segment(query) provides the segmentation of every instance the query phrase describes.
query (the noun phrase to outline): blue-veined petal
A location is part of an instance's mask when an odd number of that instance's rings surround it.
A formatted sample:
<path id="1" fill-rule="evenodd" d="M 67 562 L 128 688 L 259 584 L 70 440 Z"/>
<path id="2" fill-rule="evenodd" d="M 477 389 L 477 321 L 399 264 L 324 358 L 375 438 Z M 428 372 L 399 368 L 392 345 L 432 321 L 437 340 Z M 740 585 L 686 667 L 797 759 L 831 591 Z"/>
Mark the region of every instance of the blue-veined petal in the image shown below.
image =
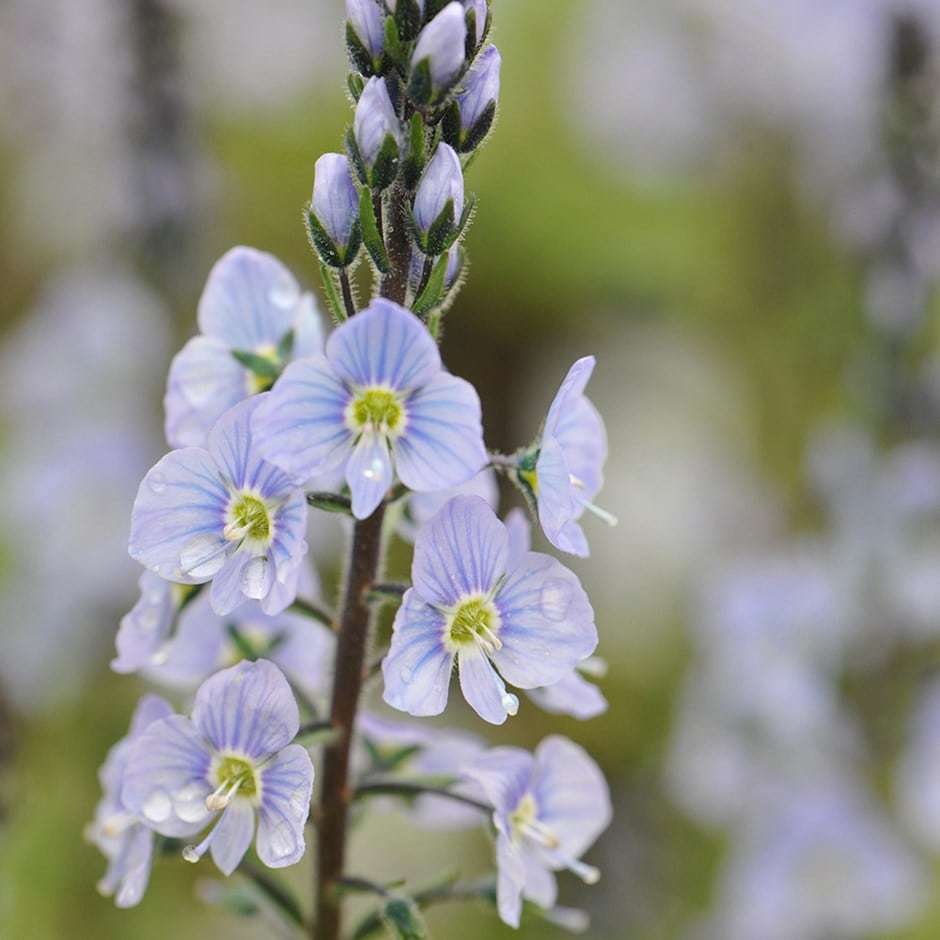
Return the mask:
<path id="1" fill-rule="evenodd" d="M 250 845 L 254 834 L 255 814 L 253 806 L 245 799 L 236 797 L 227 806 L 216 824 L 211 836 L 210 850 L 214 862 L 224 874 L 231 875 L 244 856 Z"/>
<path id="2" fill-rule="evenodd" d="M 374 433 L 364 433 L 354 448 L 346 467 L 346 477 L 352 497 L 352 514 L 359 519 L 364 519 L 371 515 L 384 497 L 390 486 L 393 478 L 392 463 L 387 441 L 383 435 Z"/>
<path id="3" fill-rule="evenodd" d="M 292 865 L 302 857 L 305 847 L 303 831 L 309 813 L 314 774 L 314 770 L 308 751 L 299 745 L 288 745 L 259 770 L 260 788 L 259 820 L 256 847 L 260 859 L 265 865 L 275 868 Z"/>
<path id="4" fill-rule="evenodd" d="M 527 694 L 540 708 L 551 713 L 569 715 L 580 720 L 586 720 L 607 712 L 608 704 L 606 698 L 597 686 L 587 680 L 576 670 L 572 671 L 554 684 L 529 690 Z"/>
<path id="5" fill-rule="evenodd" d="M 515 713 L 518 708 L 518 699 L 506 690 L 505 684 L 497 674 L 483 650 L 478 646 L 466 646 L 461 649 L 458 655 L 459 677 L 462 692 L 467 703 L 485 720 L 493 724 L 503 724 L 509 715 Z"/>
<path id="6" fill-rule="evenodd" d="M 445 616 L 424 602 L 414 589 L 408 589 L 395 618 L 390 649 L 382 664 L 385 688 L 383 698 L 391 706 L 417 716 L 440 714 L 446 705 L 454 656 L 445 647 L 443 641 Z"/>
<path id="7" fill-rule="evenodd" d="M 292 741 L 299 726 L 299 714 L 297 705 L 288 683 L 279 669 L 271 662 L 262 659 L 255 662 L 242 662 L 209 678 L 197 692 L 192 714 L 193 723 L 218 752 L 239 754 L 255 761 L 272 755 Z"/>
<path id="8" fill-rule="evenodd" d="M 476 391 L 469 382 L 443 372 L 407 399 L 408 422 L 404 433 L 395 441 L 395 459 L 399 478 L 413 490 L 426 491 L 446 489 L 468 481 L 486 464 L 488 458 L 483 440 L 480 403 Z"/>
<path id="9" fill-rule="evenodd" d="M 525 883 L 526 869 L 521 853 L 506 834 L 498 832 L 496 842 L 497 874 L 497 906 L 500 919 L 505 923 L 515 928 L 519 928 L 522 906 L 522 891 Z"/>
<path id="10" fill-rule="evenodd" d="M 572 491 L 571 475 L 560 444 L 553 438 L 545 438 L 536 465 L 538 485 L 537 501 L 539 520 L 546 537 L 555 547 L 580 557 L 587 557 L 589 553 L 588 545 L 582 531 L 574 520 L 584 511 L 576 501 Z"/>

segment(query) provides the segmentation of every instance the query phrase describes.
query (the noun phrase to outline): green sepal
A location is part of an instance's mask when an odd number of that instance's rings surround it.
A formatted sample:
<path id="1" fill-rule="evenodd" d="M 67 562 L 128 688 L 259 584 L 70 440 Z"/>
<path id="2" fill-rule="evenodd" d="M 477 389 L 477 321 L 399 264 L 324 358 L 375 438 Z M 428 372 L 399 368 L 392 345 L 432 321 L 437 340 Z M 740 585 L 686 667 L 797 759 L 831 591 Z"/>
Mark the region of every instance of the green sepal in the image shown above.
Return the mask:
<path id="1" fill-rule="evenodd" d="M 459 153 L 460 149 L 461 127 L 459 107 L 456 100 L 452 100 L 446 106 L 444 110 L 441 122 L 442 140 Z"/>
<path id="2" fill-rule="evenodd" d="M 471 8 L 467 8 L 465 15 L 466 32 L 465 39 L 465 63 L 471 63 L 479 46 L 476 41 L 476 18 L 475 11 Z"/>
<path id="3" fill-rule="evenodd" d="M 476 199 L 475 195 L 471 193 L 465 200 L 464 208 L 460 219 L 457 225 L 455 234 L 447 248 L 449 248 L 458 235 L 462 237 L 468 227 L 476 208 Z"/>
<path id="4" fill-rule="evenodd" d="M 380 192 L 389 186 L 394 180 L 398 171 L 400 160 L 400 155 L 398 145 L 393 136 L 388 133 L 376 157 L 368 182 L 368 184 L 374 192 Z"/>
<path id="5" fill-rule="evenodd" d="M 447 251 L 459 232 L 459 228 L 455 227 L 455 208 L 453 199 L 449 199 L 425 235 L 425 254 L 436 256 Z"/>
<path id="6" fill-rule="evenodd" d="M 425 8 L 425 18 L 427 22 L 434 18 L 447 4 L 450 0 L 427 0 Z"/>
<path id="7" fill-rule="evenodd" d="M 320 270 L 328 303 L 334 322 L 338 324 L 343 322 L 348 319 L 345 309 L 337 293 L 332 274 L 330 270 L 325 264 L 321 263 Z"/>
<path id="8" fill-rule="evenodd" d="M 375 68 L 371 54 L 362 43 L 351 23 L 347 20 L 345 31 L 346 52 L 351 65 L 361 74 L 368 77 L 375 74 Z"/>
<path id="9" fill-rule="evenodd" d="M 444 291 L 444 282 L 449 258 L 446 252 L 439 257 L 432 270 L 424 289 L 413 305 L 413 309 L 416 314 L 422 317 L 431 310 L 438 305 Z"/>
<path id="10" fill-rule="evenodd" d="M 329 512 L 348 515 L 352 515 L 350 498 L 341 494 L 330 493 L 326 492 L 307 492 L 306 497 L 307 505 Z"/>
<path id="11" fill-rule="evenodd" d="M 461 153 L 469 153 L 477 149 L 482 143 L 491 129 L 496 115 L 496 102 L 491 100 L 473 126 L 465 133 L 458 132 L 459 145 L 454 148 Z"/>
<path id="12" fill-rule="evenodd" d="M 363 160 L 354 133 L 353 128 L 351 125 L 347 130 L 345 137 L 345 148 L 351 164 L 362 185 L 369 185 L 368 172 Z"/>
<path id="13" fill-rule="evenodd" d="M 390 16 L 386 18 L 384 31 L 386 49 L 385 56 L 391 64 L 396 66 L 403 71 L 406 63 L 398 26 L 394 17 Z"/>
<path id="14" fill-rule="evenodd" d="M 425 135 L 424 122 L 421 114 L 416 112 L 412 117 L 410 127 L 408 148 L 403 167 L 403 180 L 405 187 L 409 191 L 413 191 L 417 185 L 425 165 Z"/>
<path id="15" fill-rule="evenodd" d="M 393 896 L 387 899 L 380 912 L 380 916 L 385 926 L 397 940 L 427 940 L 428 936 L 427 929 L 417 907 L 410 898 Z"/>
<path id="16" fill-rule="evenodd" d="M 363 186 L 360 192 L 360 225 L 365 246 L 369 254 L 380 273 L 387 274 L 391 268 L 384 244 L 378 230 L 371 192 L 367 186 Z"/>
<path id="17" fill-rule="evenodd" d="M 278 362 L 285 363 L 291 356 L 294 348 L 295 336 L 293 328 L 290 328 L 284 335 L 279 342 L 275 352 Z"/>
<path id="18" fill-rule="evenodd" d="M 410 758 L 414 756 L 423 749 L 423 745 L 412 745 L 391 750 L 378 747 L 368 737 L 363 737 L 362 741 L 369 755 L 374 770 L 386 773 L 391 773 L 398 769 Z"/>
<path id="19" fill-rule="evenodd" d="M 250 351 L 232 349 L 231 353 L 234 359 L 257 376 L 273 384 L 280 374 L 281 369 L 278 363 Z"/>
<path id="20" fill-rule="evenodd" d="M 364 88 L 364 82 L 362 76 L 356 72 L 352 71 L 347 74 L 347 87 L 354 103 L 358 103 L 360 97 Z"/>
<path id="21" fill-rule="evenodd" d="M 322 262 L 331 267 L 340 268 L 344 266 L 344 261 L 337 248 L 328 234 L 313 212 L 309 203 L 305 206 L 304 217 L 308 238 L 312 246 Z"/>
<path id="22" fill-rule="evenodd" d="M 412 66 L 407 92 L 408 97 L 420 107 L 428 105 L 432 101 L 433 87 L 430 69 L 430 59 L 426 58 Z"/>
<path id="23" fill-rule="evenodd" d="M 394 21 L 397 28 L 397 32 L 402 42 L 408 42 L 416 37 L 422 24 L 421 11 L 417 0 L 398 0 L 394 17 Z"/>

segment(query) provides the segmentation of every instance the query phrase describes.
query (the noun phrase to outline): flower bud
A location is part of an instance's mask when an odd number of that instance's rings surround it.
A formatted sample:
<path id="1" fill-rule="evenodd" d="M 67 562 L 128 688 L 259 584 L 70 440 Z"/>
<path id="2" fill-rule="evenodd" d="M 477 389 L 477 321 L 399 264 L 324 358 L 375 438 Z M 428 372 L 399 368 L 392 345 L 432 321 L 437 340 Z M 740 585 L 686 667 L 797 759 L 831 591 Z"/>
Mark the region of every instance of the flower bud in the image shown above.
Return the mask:
<path id="1" fill-rule="evenodd" d="M 483 40 L 486 30 L 488 11 L 486 0 L 462 0 L 468 22 L 471 13 L 473 17 L 473 33 L 466 38 L 472 50 L 478 49 Z"/>
<path id="2" fill-rule="evenodd" d="M 482 142 L 492 125 L 495 115 L 500 86 L 501 57 L 496 47 L 490 44 L 476 60 L 465 77 L 464 90 L 457 94 L 455 99 L 459 115 L 456 149 L 463 153 L 472 151 Z"/>
<path id="3" fill-rule="evenodd" d="M 312 200 L 307 213 L 309 233 L 312 243 L 323 261 L 333 267 L 345 267 L 353 261 L 361 244 L 361 229 L 359 219 L 359 197 L 351 175 L 349 164 L 345 155 L 336 153 L 325 153 L 316 162 Z"/>
<path id="4" fill-rule="evenodd" d="M 375 0 L 346 0 L 346 35 L 347 51 L 352 65 L 361 73 L 367 75 L 375 74 L 380 70 L 381 60 L 385 50 L 385 12 Z"/>
<path id="5" fill-rule="evenodd" d="M 363 183 L 370 186 L 373 191 L 380 191 L 390 184 L 396 175 L 403 138 L 401 126 L 390 98 L 385 80 L 378 77 L 373 77 L 366 83 L 357 105 L 352 130 L 352 136 L 355 146 L 352 154 Z"/>
<path id="6" fill-rule="evenodd" d="M 464 205 L 464 183 L 460 161 L 454 150 L 445 143 L 440 143 L 419 182 L 415 198 L 413 214 L 416 238 L 421 249 L 427 255 L 439 255 L 451 245 L 458 232 Z"/>
<path id="7" fill-rule="evenodd" d="M 447 92 L 462 72 L 465 62 L 465 48 L 467 32 L 464 7 L 458 0 L 453 0 L 425 26 L 419 35 L 412 54 L 410 83 L 408 93 L 411 98 L 420 105 L 436 102 Z"/>

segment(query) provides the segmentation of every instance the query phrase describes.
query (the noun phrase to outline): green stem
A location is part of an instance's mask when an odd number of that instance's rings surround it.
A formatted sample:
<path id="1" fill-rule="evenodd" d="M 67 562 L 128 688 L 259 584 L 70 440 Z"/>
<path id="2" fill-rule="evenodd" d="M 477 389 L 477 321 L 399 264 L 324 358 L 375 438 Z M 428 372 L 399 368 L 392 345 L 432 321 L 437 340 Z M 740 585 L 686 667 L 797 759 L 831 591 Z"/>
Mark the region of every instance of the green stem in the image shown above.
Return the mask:
<path id="1" fill-rule="evenodd" d="M 395 795 L 405 797 L 413 797 L 423 795 L 434 795 L 455 801 L 489 814 L 493 812 L 493 807 L 489 804 L 480 800 L 450 790 L 445 787 L 423 783 L 419 781 L 391 780 L 373 780 L 362 784 L 356 788 L 353 794 L 354 799 L 376 795 Z"/>

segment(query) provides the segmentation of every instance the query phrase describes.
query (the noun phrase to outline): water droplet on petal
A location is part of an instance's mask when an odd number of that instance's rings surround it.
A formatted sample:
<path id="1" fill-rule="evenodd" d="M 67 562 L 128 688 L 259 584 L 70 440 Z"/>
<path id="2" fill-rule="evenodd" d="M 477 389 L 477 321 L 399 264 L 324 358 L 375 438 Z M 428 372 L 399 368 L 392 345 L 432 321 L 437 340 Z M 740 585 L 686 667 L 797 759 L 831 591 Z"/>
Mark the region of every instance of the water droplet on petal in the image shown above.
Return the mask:
<path id="1" fill-rule="evenodd" d="M 203 534 L 191 539 L 184 545 L 180 556 L 181 568 L 187 574 L 195 578 L 211 578 L 220 571 L 225 564 L 227 551 L 229 544 L 218 534 Z"/>
<path id="2" fill-rule="evenodd" d="M 161 618 L 156 610 L 151 607 L 144 610 L 137 619 L 137 624 L 142 632 L 154 632 L 160 624 Z"/>
<path id="3" fill-rule="evenodd" d="M 297 845 L 295 834 L 292 826 L 288 823 L 283 822 L 278 825 L 269 829 L 267 835 L 267 848 L 273 858 L 283 858 L 291 856 L 295 852 Z"/>
<path id="4" fill-rule="evenodd" d="M 205 801 L 207 789 L 204 785 L 197 782 L 189 783 L 173 795 L 173 802 L 175 814 L 183 821 L 189 823 L 198 823 L 207 817 L 208 813 Z"/>
<path id="5" fill-rule="evenodd" d="M 145 799 L 141 808 L 141 812 L 145 819 L 158 824 L 166 820 L 169 816 L 172 809 L 172 803 L 168 794 L 163 790 L 153 790 Z"/>
<path id="6" fill-rule="evenodd" d="M 413 679 L 414 671 L 410 667 L 402 666 L 399 671 L 399 679 L 404 683 L 408 683 Z"/>
<path id="7" fill-rule="evenodd" d="M 519 700 L 517 696 L 511 693 L 507 692 L 501 696 L 501 702 L 508 715 L 513 716 L 518 713 L 519 705 Z"/>
<path id="8" fill-rule="evenodd" d="M 268 299 L 272 305 L 287 309 L 293 308 L 299 300 L 300 296 L 300 291 L 298 287 L 291 278 L 285 276 L 278 279 L 270 288 L 268 292 Z"/>
<path id="9" fill-rule="evenodd" d="M 243 570 L 241 578 L 241 589 L 246 596 L 253 599 L 261 599 L 267 593 L 268 583 L 269 561 L 267 557 L 262 555 L 251 559 Z"/>
<path id="10" fill-rule="evenodd" d="M 194 863 L 199 862 L 200 856 L 195 845 L 186 845 L 182 851 L 182 856 L 187 862 Z"/>
<path id="11" fill-rule="evenodd" d="M 165 491 L 167 485 L 165 476 L 159 471 L 152 471 L 148 477 L 148 484 L 150 488 L 154 493 L 159 494 Z"/>
<path id="12" fill-rule="evenodd" d="M 542 586 L 541 597 L 541 609 L 544 616 L 551 621 L 559 622 L 566 619 L 571 597 L 571 588 L 566 582 L 558 579 L 550 579 Z"/>

